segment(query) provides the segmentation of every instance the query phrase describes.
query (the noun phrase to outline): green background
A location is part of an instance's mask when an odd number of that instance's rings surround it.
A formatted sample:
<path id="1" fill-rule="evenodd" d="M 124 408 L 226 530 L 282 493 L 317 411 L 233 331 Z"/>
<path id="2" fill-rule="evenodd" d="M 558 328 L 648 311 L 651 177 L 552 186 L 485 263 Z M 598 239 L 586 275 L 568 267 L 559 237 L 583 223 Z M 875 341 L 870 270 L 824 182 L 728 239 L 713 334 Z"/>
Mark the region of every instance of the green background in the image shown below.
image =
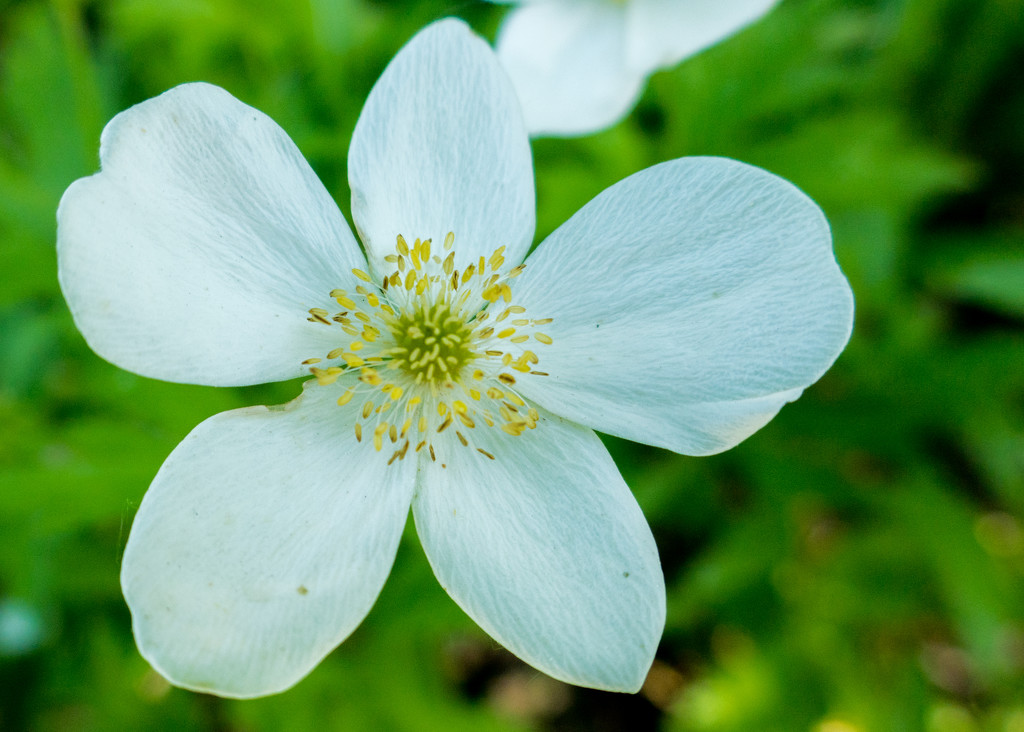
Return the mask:
<path id="1" fill-rule="evenodd" d="M 632 696 L 577 689 L 552 681 L 509 656 L 467 619 L 435 582 L 410 526 L 380 599 L 360 629 L 293 690 L 267 699 L 239 703 L 172 689 L 137 655 L 118 583 L 119 556 L 139 500 L 163 459 L 196 423 L 223 409 L 291 399 L 297 382 L 241 390 L 158 383 L 124 372 L 93 355 L 75 329 L 56 282 L 54 213 L 61 193 L 75 179 L 96 171 L 101 127 L 117 112 L 183 81 L 204 80 L 223 86 L 284 126 L 347 214 L 346 147 L 362 102 L 387 61 L 420 27 L 439 17 L 458 14 L 491 39 L 506 8 L 478 2 L 331 0 L 0 1 L 0 730 L 30 730 L 615 730 L 1024 732 L 1024 81 L 1024 0 L 786 0 L 762 22 L 673 69 L 654 75 L 637 109 L 615 129 L 583 139 L 534 141 L 540 240 L 599 191 L 645 166 L 684 155 L 724 155 L 759 165 L 796 183 L 823 207 L 834 229 L 836 254 L 857 296 L 856 328 L 849 346 L 829 373 L 755 436 L 719 457 L 691 458 L 611 439 L 608 444 L 655 530 L 668 584 L 668 622 L 656 664 L 642 693 Z M 624 353 L 623 372 L 642 379 L 645 355 Z"/>

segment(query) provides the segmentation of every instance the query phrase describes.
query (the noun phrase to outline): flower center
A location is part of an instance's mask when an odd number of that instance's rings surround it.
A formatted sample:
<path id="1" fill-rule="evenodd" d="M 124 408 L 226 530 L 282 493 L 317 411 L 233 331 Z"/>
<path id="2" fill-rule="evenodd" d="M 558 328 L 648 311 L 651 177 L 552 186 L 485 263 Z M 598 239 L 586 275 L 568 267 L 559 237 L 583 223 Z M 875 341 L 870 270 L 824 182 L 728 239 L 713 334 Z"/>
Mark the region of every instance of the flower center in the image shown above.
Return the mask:
<path id="1" fill-rule="evenodd" d="M 417 308 L 401 312 L 394 323 L 388 324 L 395 344 L 389 351 L 393 362 L 418 384 L 442 384 L 448 380 L 457 379 L 468 365 L 479 357 L 473 349 L 473 329 L 459 314 L 452 311 L 449 303 L 442 301 L 428 304 L 425 308 Z"/>
<path id="2" fill-rule="evenodd" d="M 389 442 L 395 449 L 388 464 L 405 458 L 409 450 L 426 453 L 435 461 L 455 444 L 472 449 L 487 458 L 495 459 L 494 453 L 477 446 L 473 437 L 477 428 L 496 428 L 513 437 L 537 426 L 540 416 L 517 392 L 517 378 L 548 375 L 534 368 L 540 359 L 530 347 L 541 349 L 553 340 L 536 328 L 552 320 L 528 318 L 524 307 L 513 304 L 510 282 L 524 270 L 525 264 L 504 270 L 503 246 L 458 271 L 455 266 L 454 233 L 447 234 L 443 255 L 432 252 L 431 241 L 417 239 L 411 247 L 398 235 L 394 253 L 383 258 L 387 271 L 374 278 L 359 269 L 352 272 L 362 283 L 353 292 L 337 289 L 329 293 L 343 309 L 333 314 L 322 308 L 310 308 L 308 321 L 342 330 L 346 337 L 342 345 L 321 357 L 304 360 L 322 387 L 344 387 L 337 404 L 360 410 L 354 429 L 359 442 L 366 436 L 378 452 Z"/>

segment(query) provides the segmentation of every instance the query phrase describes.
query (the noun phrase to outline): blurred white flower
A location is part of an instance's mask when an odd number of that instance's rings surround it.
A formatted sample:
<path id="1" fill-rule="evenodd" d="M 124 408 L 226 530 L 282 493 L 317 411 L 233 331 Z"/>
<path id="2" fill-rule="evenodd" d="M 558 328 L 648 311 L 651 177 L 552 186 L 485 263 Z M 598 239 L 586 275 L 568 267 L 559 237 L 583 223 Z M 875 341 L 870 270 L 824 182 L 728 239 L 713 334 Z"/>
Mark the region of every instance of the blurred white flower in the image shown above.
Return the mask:
<path id="1" fill-rule="evenodd" d="M 513 81 L 522 104 L 531 136 L 573 136 L 591 133 L 613 125 L 630 112 L 640 95 L 648 76 L 659 69 L 669 67 L 742 29 L 768 12 L 780 0 L 517 0 L 518 7 L 509 11 L 500 28 L 496 44 L 498 55 Z M 499 3 L 511 0 L 490 0 Z"/>
<path id="2" fill-rule="evenodd" d="M 546 674 L 576 684 L 626 692 L 639 689 L 656 649 L 665 618 L 665 590 L 655 543 L 638 505 L 593 429 L 694 455 L 723 451 L 750 435 L 824 372 L 849 339 L 852 295 L 833 258 L 829 229 L 818 207 L 792 185 L 759 169 L 721 158 L 680 159 L 649 168 L 608 189 L 544 241 L 523 266 L 535 229 L 533 163 L 514 92 L 491 49 L 462 23 L 447 19 L 422 30 L 393 60 L 371 92 L 352 137 L 348 166 L 353 216 L 366 258 L 334 203 L 284 131 L 264 115 L 210 84 L 183 85 L 117 115 L 102 132 L 100 172 L 69 187 L 58 210 L 59 279 L 75 320 L 93 350 L 119 366 L 150 377 L 211 385 L 245 385 L 314 373 L 297 399 L 280 407 L 254 407 L 218 414 L 199 425 L 167 458 L 141 504 L 124 553 L 122 583 L 140 650 L 159 672 L 179 686 L 239 698 L 274 693 L 293 685 L 354 630 L 372 606 L 390 570 L 411 504 L 423 547 L 440 582 L 459 605 L 495 639 Z"/>

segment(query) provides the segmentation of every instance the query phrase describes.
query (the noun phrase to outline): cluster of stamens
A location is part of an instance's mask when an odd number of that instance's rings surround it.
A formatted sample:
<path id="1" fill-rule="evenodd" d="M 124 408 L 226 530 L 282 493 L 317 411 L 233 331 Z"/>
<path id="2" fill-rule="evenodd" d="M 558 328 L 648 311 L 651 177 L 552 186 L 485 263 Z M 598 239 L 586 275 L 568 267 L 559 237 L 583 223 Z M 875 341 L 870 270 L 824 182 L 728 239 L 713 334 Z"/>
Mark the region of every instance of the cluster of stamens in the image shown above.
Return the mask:
<path id="1" fill-rule="evenodd" d="M 329 294 L 343 310 L 334 313 L 322 308 L 310 308 L 308 321 L 342 329 L 348 342 L 326 354 L 326 359 L 312 358 L 304 361 L 321 386 L 346 385 L 337 402 L 342 407 L 357 399 L 362 405 L 354 429 L 357 440 L 369 439 L 378 452 L 389 442 L 394 450 L 388 464 L 424 450 L 435 462 L 444 446 L 459 444 L 493 460 L 494 454 L 474 444 L 472 431 L 483 425 L 516 436 L 536 427 L 540 416 L 516 391 L 517 375 L 548 376 L 535 368 L 540 358 L 526 346 L 532 340 L 544 347 L 553 340 L 535 328 L 552 320 L 522 318 L 526 308 L 513 304 L 510 282 L 525 269 L 522 264 L 503 272 L 505 246 L 467 265 L 461 272 L 456 268 L 453 233 L 446 235 L 442 254 L 432 253 L 431 240 L 416 240 L 411 247 L 399 234 L 394 253 L 384 257 L 386 270 L 377 280 L 362 270 L 351 270 L 361 282 L 353 292 L 337 289 Z"/>

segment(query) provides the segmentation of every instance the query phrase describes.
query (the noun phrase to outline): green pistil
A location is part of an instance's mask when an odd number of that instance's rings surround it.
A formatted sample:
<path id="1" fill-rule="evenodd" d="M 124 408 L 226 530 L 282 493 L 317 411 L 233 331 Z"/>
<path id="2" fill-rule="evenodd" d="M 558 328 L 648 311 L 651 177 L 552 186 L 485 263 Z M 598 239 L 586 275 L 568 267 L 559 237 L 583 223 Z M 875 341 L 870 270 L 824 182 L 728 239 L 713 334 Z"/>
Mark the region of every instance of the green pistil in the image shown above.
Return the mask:
<path id="1" fill-rule="evenodd" d="M 388 352 L 394 366 L 404 371 L 418 384 L 443 384 L 450 381 L 458 381 L 464 369 L 479 357 L 471 347 L 473 329 L 444 302 L 437 302 L 425 307 L 413 307 L 399 314 L 393 323 L 389 325 L 395 344 Z"/>

